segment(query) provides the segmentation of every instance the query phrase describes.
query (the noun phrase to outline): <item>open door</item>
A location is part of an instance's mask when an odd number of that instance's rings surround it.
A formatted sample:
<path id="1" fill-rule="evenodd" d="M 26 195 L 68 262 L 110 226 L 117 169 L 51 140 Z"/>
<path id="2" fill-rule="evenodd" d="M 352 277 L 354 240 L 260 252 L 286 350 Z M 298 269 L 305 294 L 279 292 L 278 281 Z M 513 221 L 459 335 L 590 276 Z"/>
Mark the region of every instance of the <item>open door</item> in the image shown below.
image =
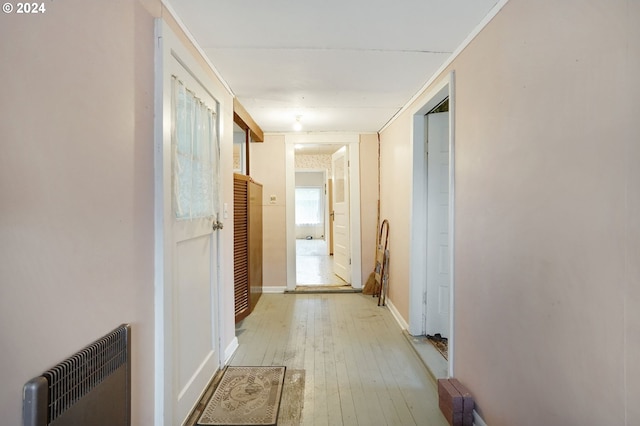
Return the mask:
<path id="1" fill-rule="evenodd" d="M 156 413 L 158 425 L 178 425 L 183 423 L 208 383 L 220 366 L 218 320 L 218 247 L 220 223 L 218 217 L 220 195 L 219 180 L 219 104 L 204 84 L 206 77 L 195 78 L 200 70 L 187 53 L 180 55 L 179 43 L 172 32 L 158 20 L 156 29 L 160 55 L 157 90 L 157 119 L 155 184 L 156 188 L 156 376 Z"/>
<path id="2" fill-rule="evenodd" d="M 434 334 L 439 333 L 444 337 L 449 337 L 450 280 L 449 237 L 449 112 L 443 112 L 426 114 L 427 130 L 427 265 L 426 334 Z"/>
<path id="3" fill-rule="evenodd" d="M 454 324 L 455 300 L 454 296 L 455 278 L 454 238 L 455 220 L 455 98 L 454 75 L 452 71 L 425 96 L 425 103 L 413 110 L 412 159 L 413 169 L 411 215 L 409 326 L 407 331 L 414 336 L 439 334 L 448 340 L 447 357 L 440 356 L 426 357 L 425 361 L 436 378 L 454 377 L 455 343 L 455 329 Z"/>
<path id="4" fill-rule="evenodd" d="M 328 254 L 332 256 L 334 253 L 334 223 L 333 219 L 334 215 L 333 210 L 334 212 L 333 203 L 333 181 L 330 177 L 327 182 L 328 196 L 329 215 L 330 217 L 328 223 L 328 227 L 329 229 L 327 242 L 328 248 Z"/>
<path id="5" fill-rule="evenodd" d="M 349 165 L 347 151 L 347 146 L 344 146 L 337 151 L 332 155 L 333 207 L 333 237 L 334 259 L 334 273 L 348 283 L 351 282 L 350 227 L 349 183 Z"/>
<path id="6" fill-rule="evenodd" d="M 287 271 L 286 289 L 293 292 L 297 286 L 295 204 L 295 191 L 296 177 L 295 157 L 297 146 L 302 145 L 332 145 L 343 148 L 338 153 L 338 157 L 333 160 L 332 171 L 338 170 L 338 174 L 332 173 L 334 201 L 339 187 L 339 203 L 333 210 L 338 217 L 334 217 L 334 263 L 338 262 L 340 271 L 335 273 L 348 283 L 355 289 L 362 289 L 362 275 L 360 235 L 360 180 L 359 151 L 360 135 L 355 133 L 328 134 L 320 131 L 320 133 L 298 134 L 293 133 L 285 135 L 286 217 Z M 341 245 L 339 254 L 338 252 L 337 244 Z M 342 176 L 336 179 L 336 175 Z"/>

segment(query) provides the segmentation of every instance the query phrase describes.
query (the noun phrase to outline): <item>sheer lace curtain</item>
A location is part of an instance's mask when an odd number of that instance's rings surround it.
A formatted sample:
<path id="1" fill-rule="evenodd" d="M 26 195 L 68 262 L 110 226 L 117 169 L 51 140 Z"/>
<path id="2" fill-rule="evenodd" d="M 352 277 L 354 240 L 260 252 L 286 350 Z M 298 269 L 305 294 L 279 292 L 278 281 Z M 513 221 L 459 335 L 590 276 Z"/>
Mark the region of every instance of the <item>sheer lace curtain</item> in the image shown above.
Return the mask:
<path id="1" fill-rule="evenodd" d="M 173 118 L 172 123 L 173 174 L 174 206 L 176 218 L 189 220 L 198 218 L 213 217 L 218 212 L 219 164 L 219 147 L 217 133 L 217 114 L 183 85 L 175 76 L 172 81 L 173 86 L 172 107 Z"/>

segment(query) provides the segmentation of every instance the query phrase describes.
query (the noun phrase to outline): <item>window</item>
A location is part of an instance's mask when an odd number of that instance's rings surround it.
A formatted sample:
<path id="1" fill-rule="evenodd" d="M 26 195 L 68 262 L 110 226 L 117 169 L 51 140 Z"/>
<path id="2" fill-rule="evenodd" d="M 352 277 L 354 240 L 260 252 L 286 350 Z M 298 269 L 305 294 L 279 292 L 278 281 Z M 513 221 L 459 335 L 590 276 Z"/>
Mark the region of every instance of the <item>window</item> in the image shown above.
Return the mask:
<path id="1" fill-rule="evenodd" d="M 323 187 L 295 187 L 295 217 L 296 225 L 317 225 L 324 223 Z"/>
<path id="2" fill-rule="evenodd" d="M 179 219 L 190 219 L 212 217 L 217 209 L 217 201 L 218 195 L 213 188 L 217 188 L 219 156 L 216 127 L 217 123 L 216 118 L 217 114 L 185 87 L 183 83 L 174 77 L 173 82 L 172 111 L 173 187 L 175 215 Z"/>
<path id="3" fill-rule="evenodd" d="M 234 173 L 248 175 L 247 158 L 248 160 L 247 151 L 247 136 L 248 132 L 244 130 L 236 123 L 234 123 L 233 144 L 233 167 Z"/>

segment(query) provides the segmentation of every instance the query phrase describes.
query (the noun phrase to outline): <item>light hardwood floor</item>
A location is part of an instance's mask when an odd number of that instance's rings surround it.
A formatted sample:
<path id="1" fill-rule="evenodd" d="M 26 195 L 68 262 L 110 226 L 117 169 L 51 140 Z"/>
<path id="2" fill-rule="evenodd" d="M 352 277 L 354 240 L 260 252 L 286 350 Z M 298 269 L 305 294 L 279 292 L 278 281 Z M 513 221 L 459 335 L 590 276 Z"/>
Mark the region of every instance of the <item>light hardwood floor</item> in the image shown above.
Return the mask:
<path id="1" fill-rule="evenodd" d="M 357 294 L 263 294 L 253 313 L 236 326 L 236 331 L 240 345 L 230 365 L 260 366 L 284 365 L 291 369 L 305 369 L 306 381 L 302 425 L 361 425 L 365 426 L 388 425 L 407 425 L 444 426 L 448 424 L 439 410 L 436 388 L 427 371 L 412 349 L 388 310 L 377 306 L 377 298 Z"/>
<path id="2" fill-rule="evenodd" d="M 296 283 L 300 286 L 324 286 L 328 285 L 337 286 L 349 285 L 334 273 L 333 269 L 334 261 L 334 257 L 327 254 L 327 244 L 325 240 L 315 239 L 310 240 L 298 239 L 296 242 Z"/>

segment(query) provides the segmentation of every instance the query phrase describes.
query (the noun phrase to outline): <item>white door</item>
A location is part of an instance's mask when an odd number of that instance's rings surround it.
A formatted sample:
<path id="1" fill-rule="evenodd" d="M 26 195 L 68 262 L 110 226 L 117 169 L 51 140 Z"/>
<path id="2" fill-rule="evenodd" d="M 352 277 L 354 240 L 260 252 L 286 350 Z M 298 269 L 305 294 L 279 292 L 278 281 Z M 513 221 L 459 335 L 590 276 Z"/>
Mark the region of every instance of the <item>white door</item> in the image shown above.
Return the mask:
<path id="1" fill-rule="evenodd" d="M 449 112 L 427 114 L 427 117 L 427 219 L 427 277 L 426 320 L 425 329 L 427 334 L 439 333 L 444 337 L 449 337 L 449 284 L 450 280 L 449 249 Z"/>
<path id="2" fill-rule="evenodd" d="M 192 222 L 173 220 L 173 255 L 174 267 L 172 281 L 174 297 L 172 313 L 172 326 L 174 333 L 172 341 L 173 373 L 174 383 L 172 395 L 176 409 L 173 424 L 181 424 L 198 400 L 211 378 L 219 368 L 219 357 L 217 353 L 217 340 L 215 322 L 214 296 L 217 250 L 216 238 L 212 233 L 212 219 L 196 219 Z"/>
<path id="3" fill-rule="evenodd" d="M 332 155 L 333 206 L 333 221 L 334 273 L 344 280 L 345 282 L 350 283 L 351 277 L 350 245 L 350 220 L 349 197 L 349 166 L 347 152 L 347 146 L 344 146 Z"/>
<path id="4" fill-rule="evenodd" d="M 162 140 L 157 148 L 156 193 L 158 200 L 156 217 L 162 245 L 156 252 L 157 266 L 159 272 L 156 320 L 160 322 L 157 329 L 157 371 L 161 395 L 156 401 L 162 406 L 161 425 L 179 425 L 183 423 L 208 383 L 220 366 L 217 317 L 218 289 L 218 231 L 213 228 L 217 223 L 220 194 L 218 181 L 219 151 L 217 110 L 218 103 L 177 57 L 175 53 L 163 56 L 163 73 Z"/>

